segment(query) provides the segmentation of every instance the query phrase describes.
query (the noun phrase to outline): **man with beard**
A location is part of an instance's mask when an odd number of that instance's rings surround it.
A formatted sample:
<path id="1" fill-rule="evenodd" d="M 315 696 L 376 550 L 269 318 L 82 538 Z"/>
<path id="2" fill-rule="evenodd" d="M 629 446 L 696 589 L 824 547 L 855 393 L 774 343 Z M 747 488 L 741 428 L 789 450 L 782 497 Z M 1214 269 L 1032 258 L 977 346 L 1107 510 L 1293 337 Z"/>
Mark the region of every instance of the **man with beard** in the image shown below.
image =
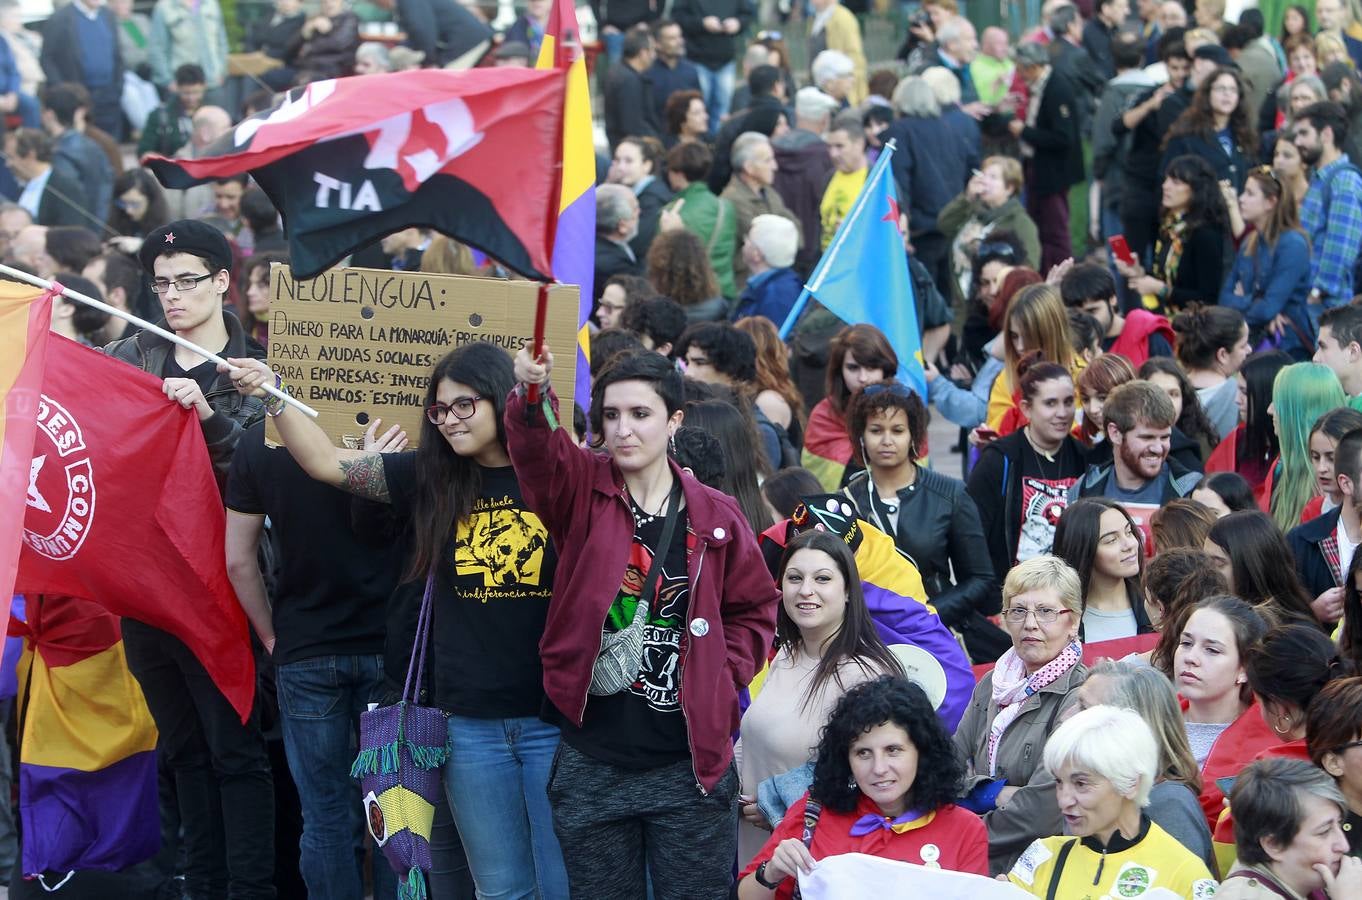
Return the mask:
<path id="1" fill-rule="evenodd" d="M 1060 284 L 1061 298 L 1068 309 L 1076 309 L 1093 317 L 1103 329 L 1102 351 L 1122 354 L 1136 370 L 1151 356 L 1171 357 L 1174 334 L 1167 318 L 1139 308 L 1122 315 L 1118 309 L 1115 281 L 1107 267 L 1096 263 L 1081 263 L 1071 268 L 1063 277 Z"/>
<path id="2" fill-rule="evenodd" d="M 1286 536 L 1296 562 L 1296 568 L 1302 584 L 1317 602 L 1311 606 L 1320 611 L 1321 621 L 1336 622 L 1343 614 L 1343 587 L 1358 545 L 1362 540 L 1362 428 L 1346 433 L 1335 448 L 1335 479 L 1342 495 L 1340 506 L 1290 530 Z"/>
<path id="3" fill-rule="evenodd" d="M 1070 502 L 1081 497 L 1098 496 L 1110 498 L 1123 506 L 1144 532 L 1147 553 L 1153 553 L 1152 535 L 1148 523 L 1149 516 L 1165 502 L 1191 494 L 1202 473 L 1188 470 L 1168 458 L 1172 431 L 1176 415 L 1172 402 L 1164 391 L 1149 381 L 1136 379 L 1112 390 L 1102 409 L 1106 437 L 1112 445 L 1112 463 L 1092 466 L 1070 491 Z"/>
<path id="4" fill-rule="evenodd" d="M 1308 308 L 1313 322 L 1318 323 L 1323 310 L 1347 304 L 1354 295 L 1354 269 L 1362 244 L 1362 173 L 1341 149 L 1347 138 L 1348 119 L 1343 107 L 1334 102 L 1318 102 L 1304 109 L 1296 118 L 1294 141 L 1304 163 L 1315 169 L 1301 209 L 1301 224 L 1310 239 L 1313 250 L 1311 261 L 1311 288 L 1308 298 Z"/>

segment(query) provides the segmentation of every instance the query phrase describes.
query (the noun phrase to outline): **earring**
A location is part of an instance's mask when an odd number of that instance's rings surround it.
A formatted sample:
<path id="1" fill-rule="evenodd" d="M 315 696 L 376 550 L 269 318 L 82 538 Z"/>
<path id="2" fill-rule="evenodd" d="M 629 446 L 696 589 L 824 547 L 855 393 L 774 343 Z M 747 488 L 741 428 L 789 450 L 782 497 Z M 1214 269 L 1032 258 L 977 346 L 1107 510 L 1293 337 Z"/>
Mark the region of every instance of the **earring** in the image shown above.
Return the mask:
<path id="1" fill-rule="evenodd" d="M 675 433 L 674 431 L 668 433 L 670 434 L 668 438 L 669 444 L 669 448 L 670 452 L 674 454 L 676 452 Z"/>
<path id="2" fill-rule="evenodd" d="M 1281 713 L 1276 716 L 1272 727 L 1274 732 L 1280 736 L 1286 736 L 1291 732 L 1292 722 L 1292 716 L 1287 713 Z M 1282 725 L 1283 721 L 1286 724 Z"/>
<path id="3" fill-rule="evenodd" d="M 848 784 L 848 788 L 855 789 L 859 786 L 854 775 L 849 778 Z"/>

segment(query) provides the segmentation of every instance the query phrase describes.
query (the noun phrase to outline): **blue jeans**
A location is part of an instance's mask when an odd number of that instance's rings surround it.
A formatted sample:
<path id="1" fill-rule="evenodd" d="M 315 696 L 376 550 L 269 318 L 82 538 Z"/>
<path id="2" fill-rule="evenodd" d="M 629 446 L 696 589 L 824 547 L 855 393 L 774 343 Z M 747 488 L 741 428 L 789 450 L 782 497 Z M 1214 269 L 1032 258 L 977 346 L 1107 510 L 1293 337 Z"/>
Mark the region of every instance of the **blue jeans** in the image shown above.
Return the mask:
<path id="1" fill-rule="evenodd" d="M 358 783 L 349 774 L 357 750 L 360 714 L 372 702 L 379 702 L 383 691 L 383 656 L 379 654 L 320 656 L 277 667 L 277 689 L 285 751 L 298 790 L 303 814 L 300 867 L 311 900 L 364 900 L 363 868 L 365 833 Z M 376 847 L 373 867 L 376 898 L 396 897 L 396 875 Z"/>
<path id="2" fill-rule="evenodd" d="M 736 63 L 730 62 L 715 71 L 704 65 L 697 64 L 696 69 L 699 77 L 700 87 L 709 117 L 709 126 L 711 135 L 716 134 L 720 127 L 722 118 L 729 110 L 735 86 Z"/>
<path id="3" fill-rule="evenodd" d="M 511 900 L 516 897 L 555 900 L 569 896 L 567 878 L 548 800 L 547 783 L 560 738 L 558 729 L 535 718 L 487 719 L 450 716 L 451 758 L 445 769 L 446 792 L 480 900 Z"/>

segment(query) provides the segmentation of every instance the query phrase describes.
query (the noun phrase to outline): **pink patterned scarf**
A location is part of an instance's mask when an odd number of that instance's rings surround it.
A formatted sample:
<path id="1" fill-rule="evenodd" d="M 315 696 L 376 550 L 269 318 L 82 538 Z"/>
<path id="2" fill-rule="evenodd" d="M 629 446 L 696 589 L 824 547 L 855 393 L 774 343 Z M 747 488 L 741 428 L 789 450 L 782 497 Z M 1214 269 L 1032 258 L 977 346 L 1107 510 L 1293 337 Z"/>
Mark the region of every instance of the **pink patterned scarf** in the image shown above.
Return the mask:
<path id="1" fill-rule="evenodd" d="M 1060 678 L 1082 659 L 1082 645 L 1075 641 L 1067 645 L 1057 657 L 1028 677 L 1023 662 L 1013 648 L 1005 652 L 996 665 L 992 674 L 992 699 L 1000 708 L 991 725 L 988 741 L 988 767 L 990 776 L 995 775 L 997 750 L 1001 737 L 1009 725 L 1020 715 L 1024 700 Z"/>

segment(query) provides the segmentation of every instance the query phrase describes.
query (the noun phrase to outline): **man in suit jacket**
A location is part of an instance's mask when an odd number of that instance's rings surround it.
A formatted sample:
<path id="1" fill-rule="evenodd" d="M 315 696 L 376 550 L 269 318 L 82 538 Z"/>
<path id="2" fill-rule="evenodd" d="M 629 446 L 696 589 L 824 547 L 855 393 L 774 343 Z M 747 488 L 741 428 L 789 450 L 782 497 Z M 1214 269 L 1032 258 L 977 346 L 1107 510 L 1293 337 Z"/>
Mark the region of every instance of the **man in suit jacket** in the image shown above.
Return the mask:
<path id="1" fill-rule="evenodd" d="M 1072 256 L 1069 222 L 1068 189 L 1085 179 L 1077 106 L 1080 94 L 1073 82 L 1051 66 L 1047 49 L 1035 43 L 1023 43 L 1017 49 L 1018 70 L 1031 92 L 1028 107 L 1009 123 L 1010 132 L 1021 141 L 1026 173 L 1028 213 L 1037 224 L 1042 247 L 1041 272 L 1047 272 L 1053 266 Z"/>
<path id="2" fill-rule="evenodd" d="M 594 282 L 599 292 L 609 278 L 617 274 L 642 275 L 641 264 L 628 243 L 637 235 L 639 220 L 639 203 L 632 190 L 621 184 L 606 184 L 596 188 L 596 208 L 595 271 Z"/>
<path id="3" fill-rule="evenodd" d="M 100 0 L 73 0 L 53 13 L 46 23 L 40 60 L 48 85 L 72 82 L 83 84 L 90 93 L 92 101 L 90 118 L 100 129 L 121 140 L 124 131 L 121 99 L 124 77 L 124 67 L 118 41 L 114 16 Z"/>
<path id="4" fill-rule="evenodd" d="M 18 200 L 19 205 L 28 211 L 36 224 L 44 226 L 90 226 L 99 221 L 79 205 L 85 196 L 84 187 L 62 171 L 54 169 L 52 164 L 53 142 L 48 135 L 36 129 L 21 128 L 14 133 L 9 163 L 14 175 L 25 184 Z"/>

